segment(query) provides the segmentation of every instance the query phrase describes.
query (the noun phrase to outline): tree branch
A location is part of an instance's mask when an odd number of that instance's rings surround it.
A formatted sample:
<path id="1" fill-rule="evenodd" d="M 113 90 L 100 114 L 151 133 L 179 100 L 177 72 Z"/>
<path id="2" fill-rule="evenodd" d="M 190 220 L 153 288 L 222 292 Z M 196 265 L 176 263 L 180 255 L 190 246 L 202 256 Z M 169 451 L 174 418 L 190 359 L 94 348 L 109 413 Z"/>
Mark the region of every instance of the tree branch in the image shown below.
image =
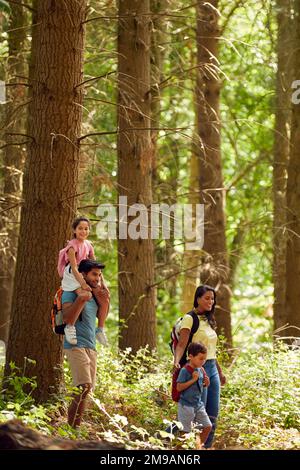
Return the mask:
<path id="1" fill-rule="evenodd" d="M 10 146 L 24 145 L 28 143 L 30 141 L 28 140 L 26 141 L 25 141 L 18 143 L 8 143 L 2 146 L 0 146 L 0 150 L 1 150 Z"/>
<path id="2" fill-rule="evenodd" d="M 31 87 L 33 86 L 29 84 L 24 82 L 18 82 L 14 83 L 5 83 L 6 88 L 7 87 L 10 86 L 20 86 Z"/>
<path id="3" fill-rule="evenodd" d="M 8 135 L 13 136 L 21 136 L 26 137 L 32 140 L 33 141 L 35 141 L 35 138 L 27 134 L 21 133 L 6 132 L 4 135 L 4 136 Z"/>
<path id="4" fill-rule="evenodd" d="M 88 79 L 80 83 L 75 86 L 75 90 L 78 87 L 82 86 L 87 83 L 93 81 L 106 77 L 112 74 L 114 74 L 118 71 L 110 71 L 112 72 L 107 72 L 106 74 L 99 76 Z"/>
<path id="5" fill-rule="evenodd" d="M 21 3 L 15 0 L 5 0 L 8 2 L 6 3 L 12 4 L 19 5 L 17 6 L 22 6 L 32 12 L 36 12 L 36 10 L 31 7 L 31 6 L 27 4 Z"/>

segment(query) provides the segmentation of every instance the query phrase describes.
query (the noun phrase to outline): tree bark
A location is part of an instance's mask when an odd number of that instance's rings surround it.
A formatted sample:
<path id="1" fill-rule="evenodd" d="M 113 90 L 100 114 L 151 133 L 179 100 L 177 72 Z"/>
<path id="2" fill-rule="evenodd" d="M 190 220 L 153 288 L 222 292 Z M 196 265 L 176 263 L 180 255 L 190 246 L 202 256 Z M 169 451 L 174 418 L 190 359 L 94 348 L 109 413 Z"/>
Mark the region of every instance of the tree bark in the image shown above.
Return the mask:
<path id="1" fill-rule="evenodd" d="M 24 134 L 25 124 L 25 104 L 27 97 L 27 88 L 17 82 L 25 82 L 24 78 L 27 74 L 25 54 L 26 31 L 25 24 L 28 17 L 20 1 L 15 3 L 11 5 L 11 10 L 8 35 L 8 57 L 6 73 L 6 83 L 15 83 L 15 86 L 8 86 L 6 92 L 6 98 L 3 141 L 6 146 L 3 151 L 3 194 L 0 206 L 0 231 L 1 235 L 0 252 L 0 338 L 7 345 L 15 267 L 17 252 L 22 184 L 22 178 L 25 155 L 24 146 L 19 144 L 25 139 L 21 136 L 12 135 L 8 133 Z"/>
<path id="2" fill-rule="evenodd" d="M 58 251 L 70 235 L 70 228 L 76 205 L 76 189 L 78 178 L 79 152 L 79 143 L 82 115 L 83 88 L 77 85 L 82 82 L 84 31 L 83 22 L 86 16 L 86 1 L 71 0 L 64 2 L 57 0 L 42 0 L 37 2 L 32 47 L 32 60 L 30 82 L 32 88 L 27 129 L 29 143 L 24 175 L 24 189 L 18 252 L 12 310 L 12 315 L 7 354 L 5 373 L 10 374 L 9 364 L 11 360 L 23 370 L 25 357 L 36 361 L 36 365 L 26 362 L 25 376 L 36 376 L 38 387 L 34 396 L 40 401 L 46 400 L 51 393 L 57 393 L 60 388 L 62 373 L 61 363 L 62 355 L 61 340 L 51 332 L 49 315 L 54 294 L 59 285 L 58 275 L 55 275 Z"/>
<path id="3" fill-rule="evenodd" d="M 151 184 L 152 170 L 152 155 L 150 113 L 151 115 L 150 86 L 150 56 L 151 22 L 149 0 L 121 0 L 119 1 L 118 62 L 119 103 L 118 110 L 118 172 L 119 196 L 127 196 L 127 206 L 138 203 L 149 207 L 152 201 L 152 188 Z M 155 291 L 151 286 L 154 282 L 154 263 L 153 244 L 148 231 L 148 239 L 120 239 L 120 231 L 118 240 L 119 284 L 119 300 L 121 331 L 119 346 L 123 349 L 131 346 L 133 354 L 141 347 L 148 345 L 151 350 L 156 346 Z M 132 221 L 132 217 L 128 217 L 128 222 Z"/>
<path id="4" fill-rule="evenodd" d="M 225 233 L 225 216 L 224 212 L 225 196 L 223 188 L 221 153 L 220 119 L 219 110 L 220 82 L 218 76 L 218 43 L 219 31 L 217 10 L 218 6 L 218 0 L 213 0 L 209 3 L 199 0 L 197 7 L 197 58 L 198 62 L 197 85 L 197 116 L 199 140 L 200 184 L 200 198 L 205 207 L 204 255 L 200 273 L 202 283 L 209 284 L 217 288 L 217 299 L 216 318 L 218 326 L 218 332 L 222 332 L 226 337 L 228 345 L 232 344 L 230 305 L 230 290 L 228 284 L 229 267 Z"/>
<path id="5" fill-rule="evenodd" d="M 291 82 L 290 65 L 292 62 L 291 0 L 277 0 L 277 22 L 278 26 L 277 47 L 277 57 L 278 63 L 276 83 L 276 104 L 275 123 L 274 146 L 273 181 L 273 201 L 274 207 L 273 230 L 273 243 L 274 247 L 273 268 L 274 296 L 274 303 L 273 307 L 274 315 L 274 326 L 275 334 L 281 336 L 286 336 L 286 331 L 280 328 L 284 326 L 287 322 L 285 303 L 286 291 L 286 220 L 287 214 L 286 205 L 287 170 L 289 154 L 289 132 L 291 117 L 291 96 L 290 92 Z"/>
<path id="6" fill-rule="evenodd" d="M 162 46 L 163 39 L 166 34 L 164 17 L 160 15 L 166 8 L 167 4 L 167 0 L 150 0 L 150 5 L 152 17 L 151 51 L 151 127 L 152 155 L 152 184 L 154 189 L 157 182 L 156 180 L 157 158 L 157 145 L 158 131 L 160 119 L 161 106 L 160 102 L 161 98 L 160 85 L 163 79 L 163 63 L 165 52 L 165 46 Z"/>
<path id="7" fill-rule="evenodd" d="M 286 309 L 287 321 L 290 326 L 285 332 L 285 336 L 300 336 L 300 316 L 299 312 L 300 308 L 300 208 L 300 105 L 295 102 L 292 106 L 291 130 L 290 149 L 290 155 L 288 169 L 287 194 L 287 227 L 288 233 L 287 242 L 286 265 Z M 300 50 L 299 46 L 300 40 L 300 0 L 294 0 L 294 21 L 295 41 L 293 49 L 293 80 L 299 80 L 300 74 Z"/>
<path id="8" fill-rule="evenodd" d="M 196 288 L 199 284 L 200 276 L 201 254 L 201 250 L 187 250 L 185 249 L 183 258 L 185 271 L 182 298 L 181 312 L 186 313 L 193 309 L 193 301 Z M 196 142 L 193 142 L 192 147 L 190 161 L 189 191 L 189 198 L 188 203 L 194 206 L 199 203 L 199 182 L 200 174 L 199 153 L 197 150 L 198 146 L 196 138 Z M 196 221 L 193 219 L 193 226 L 195 226 Z M 195 127 L 197 129 L 197 122 Z"/>

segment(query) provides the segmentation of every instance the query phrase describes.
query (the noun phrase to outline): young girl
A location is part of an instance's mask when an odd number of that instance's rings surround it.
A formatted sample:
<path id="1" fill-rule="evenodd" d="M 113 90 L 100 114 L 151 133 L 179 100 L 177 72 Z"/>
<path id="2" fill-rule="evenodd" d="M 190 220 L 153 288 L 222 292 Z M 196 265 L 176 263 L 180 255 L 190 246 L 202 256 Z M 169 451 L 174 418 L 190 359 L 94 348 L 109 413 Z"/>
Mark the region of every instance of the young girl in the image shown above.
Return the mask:
<path id="1" fill-rule="evenodd" d="M 75 291 L 78 295 L 81 289 L 85 290 L 92 291 L 95 298 L 98 304 L 98 311 L 97 315 L 98 321 L 98 327 L 96 330 L 96 337 L 99 342 L 105 346 L 108 344 L 106 335 L 104 331 L 104 324 L 108 313 L 109 305 L 109 292 L 102 275 L 102 283 L 96 288 L 92 289 L 85 281 L 82 275 L 78 270 L 79 263 L 84 259 L 91 259 L 95 260 L 94 250 L 92 244 L 87 240 L 90 230 L 90 220 L 84 217 L 80 217 L 75 219 L 72 225 L 73 233 L 73 239 L 69 241 L 64 249 L 59 251 L 58 272 L 62 280 L 62 289 L 65 291 Z M 73 345 L 77 345 L 76 329 L 74 324 L 67 324 L 65 328 L 65 336 L 67 341 Z"/>

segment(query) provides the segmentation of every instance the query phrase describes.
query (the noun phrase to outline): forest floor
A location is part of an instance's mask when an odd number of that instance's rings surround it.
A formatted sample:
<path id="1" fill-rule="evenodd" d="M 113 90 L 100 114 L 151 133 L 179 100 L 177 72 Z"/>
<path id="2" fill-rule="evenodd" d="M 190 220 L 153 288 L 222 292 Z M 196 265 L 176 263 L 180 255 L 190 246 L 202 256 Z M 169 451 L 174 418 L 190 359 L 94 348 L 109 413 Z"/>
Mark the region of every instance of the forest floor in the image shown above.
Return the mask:
<path id="1" fill-rule="evenodd" d="M 19 419 L 32 428 L 49 436 L 79 440 L 103 440 L 116 443 L 134 449 L 194 449 L 195 436 L 191 434 L 186 440 L 177 438 L 171 440 L 164 430 L 176 419 L 176 403 L 172 402 L 170 395 L 171 362 L 167 354 L 159 359 L 146 350 L 140 350 L 134 358 L 130 356 L 129 351 L 123 351 L 121 355 L 108 349 L 102 349 L 98 357 L 98 371 L 93 403 L 89 406 L 79 429 L 74 431 L 67 423 L 67 408 L 74 392 L 67 363 L 64 364 L 66 391 L 64 395 L 55 397 L 48 403 L 37 405 L 31 395 L 24 392 L 22 383 L 26 384 L 26 378 L 11 380 L 15 387 L 15 395 L 7 396 L 0 394 L 0 421 L 5 422 L 11 419 Z M 228 380 L 221 393 L 221 408 L 214 446 L 216 450 L 250 449 L 255 450 L 300 450 L 300 390 L 299 386 L 300 360 L 300 348 L 289 348 L 285 345 L 272 346 L 268 344 L 254 351 L 246 351 L 239 355 L 233 366 L 224 362 L 223 369 Z"/>

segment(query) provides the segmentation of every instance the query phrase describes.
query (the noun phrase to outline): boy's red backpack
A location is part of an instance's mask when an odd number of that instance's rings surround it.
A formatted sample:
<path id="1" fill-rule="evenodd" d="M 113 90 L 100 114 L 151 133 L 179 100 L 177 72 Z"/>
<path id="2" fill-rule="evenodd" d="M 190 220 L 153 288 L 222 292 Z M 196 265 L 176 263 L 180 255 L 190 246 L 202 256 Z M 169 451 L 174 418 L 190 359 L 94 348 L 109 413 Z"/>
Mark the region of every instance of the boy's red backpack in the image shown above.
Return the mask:
<path id="1" fill-rule="evenodd" d="M 172 379 L 172 387 L 171 392 L 173 401 L 178 402 L 180 398 L 180 393 L 182 393 L 177 390 L 177 380 L 181 369 L 177 369 L 173 372 Z M 194 368 L 189 365 L 190 364 L 185 364 L 184 366 L 191 375 L 194 371 Z M 207 375 L 203 367 L 199 367 L 202 371 L 203 375 L 203 385 L 205 388 L 205 379 Z M 199 386 L 198 381 L 197 384 Z"/>
<path id="2" fill-rule="evenodd" d="M 51 311 L 51 323 L 53 331 L 57 334 L 64 335 L 64 330 L 66 325 L 63 320 L 62 303 L 62 299 L 61 301 L 63 291 L 61 287 L 57 290 L 57 291 L 54 297 L 53 303 Z"/>

